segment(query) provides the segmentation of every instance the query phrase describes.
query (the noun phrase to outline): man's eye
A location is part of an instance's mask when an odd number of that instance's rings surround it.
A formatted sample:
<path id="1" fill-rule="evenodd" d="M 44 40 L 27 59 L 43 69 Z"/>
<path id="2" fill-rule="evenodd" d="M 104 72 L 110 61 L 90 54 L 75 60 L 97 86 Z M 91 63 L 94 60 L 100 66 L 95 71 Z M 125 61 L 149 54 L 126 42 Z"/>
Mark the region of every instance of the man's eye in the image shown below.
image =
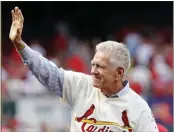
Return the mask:
<path id="1" fill-rule="evenodd" d="M 92 62 L 92 66 L 96 66 L 96 68 L 100 68 L 104 69 L 105 67 L 98 64 L 93 64 Z"/>
<path id="2" fill-rule="evenodd" d="M 100 65 L 96 64 L 96 67 L 102 67 Z"/>
<path id="3" fill-rule="evenodd" d="M 98 64 L 96 64 L 96 67 L 98 68 L 102 68 L 104 67 Z"/>

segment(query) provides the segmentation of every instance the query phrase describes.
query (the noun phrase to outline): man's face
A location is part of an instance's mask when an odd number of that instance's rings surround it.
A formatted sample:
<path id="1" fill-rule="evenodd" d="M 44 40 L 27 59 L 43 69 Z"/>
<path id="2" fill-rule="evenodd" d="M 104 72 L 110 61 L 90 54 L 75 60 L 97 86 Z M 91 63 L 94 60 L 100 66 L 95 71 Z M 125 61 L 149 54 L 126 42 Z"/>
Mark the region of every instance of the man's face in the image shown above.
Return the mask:
<path id="1" fill-rule="evenodd" d="M 115 79 L 115 70 L 111 67 L 109 55 L 107 56 L 105 53 L 101 52 L 97 52 L 94 56 L 93 60 L 91 61 L 92 65 L 91 73 L 92 73 L 93 82 L 93 86 L 97 88 L 99 88 L 104 92 L 106 88 L 111 87 L 113 87 L 110 85 L 112 85 Z"/>

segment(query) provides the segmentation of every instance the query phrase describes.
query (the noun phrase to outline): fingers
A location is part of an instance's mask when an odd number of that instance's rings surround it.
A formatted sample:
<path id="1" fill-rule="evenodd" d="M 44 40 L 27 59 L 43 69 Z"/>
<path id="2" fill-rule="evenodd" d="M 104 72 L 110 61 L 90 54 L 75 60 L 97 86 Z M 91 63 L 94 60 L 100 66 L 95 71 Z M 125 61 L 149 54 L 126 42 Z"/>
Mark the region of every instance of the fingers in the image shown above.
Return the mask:
<path id="1" fill-rule="evenodd" d="M 19 19 L 22 24 L 24 22 L 24 18 L 21 11 L 18 7 L 15 7 L 16 18 L 18 21 Z"/>
<path id="2" fill-rule="evenodd" d="M 22 23 L 24 20 L 24 18 L 21 11 L 18 7 L 15 7 L 14 10 L 11 11 L 12 16 L 12 20 L 15 21 L 16 20 L 20 20 Z"/>
<path id="3" fill-rule="evenodd" d="M 19 20 L 19 8 L 17 7 L 15 7 L 14 12 L 15 10 L 15 14 L 16 20 Z"/>
<path id="4" fill-rule="evenodd" d="M 18 19 L 18 7 L 15 7 L 14 10 L 11 11 L 12 17 L 13 22 L 14 21 Z"/>
<path id="5" fill-rule="evenodd" d="M 19 15 L 20 21 L 22 24 L 24 22 L 24 18 L 22 13 L 20 9 L 19 11 Z"/>
<path id="6" fill-rule="evenodd" d="M 14 10 L 11 11 L 12 17 L 12 21 L 15 21 L 15 17 Z"/>

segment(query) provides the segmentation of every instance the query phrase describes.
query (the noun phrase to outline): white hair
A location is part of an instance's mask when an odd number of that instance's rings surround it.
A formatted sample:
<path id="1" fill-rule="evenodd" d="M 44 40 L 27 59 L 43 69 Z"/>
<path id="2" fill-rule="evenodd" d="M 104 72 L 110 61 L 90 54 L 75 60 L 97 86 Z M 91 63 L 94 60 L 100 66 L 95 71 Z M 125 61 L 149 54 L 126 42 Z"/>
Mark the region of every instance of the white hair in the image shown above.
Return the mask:
<path id="1" fill-rule="evenodd" d="M 129 69 L 130 65 L 130 54 L 128 48 L 127 49 L 126 45 L 123 44 L 118 42 L 112 41 L 104 41 L 106 42 L 102 42 L 97 45 L 96 46 L 96 52 L 103 52 L 108 55 L 110 55 L 111 59 L 110 57 L 111 61 L 111 65 L 117 68 L 117 67 L 121 67 L 123 68 L 125 72 L 124 71 L 125 75 Z"/>

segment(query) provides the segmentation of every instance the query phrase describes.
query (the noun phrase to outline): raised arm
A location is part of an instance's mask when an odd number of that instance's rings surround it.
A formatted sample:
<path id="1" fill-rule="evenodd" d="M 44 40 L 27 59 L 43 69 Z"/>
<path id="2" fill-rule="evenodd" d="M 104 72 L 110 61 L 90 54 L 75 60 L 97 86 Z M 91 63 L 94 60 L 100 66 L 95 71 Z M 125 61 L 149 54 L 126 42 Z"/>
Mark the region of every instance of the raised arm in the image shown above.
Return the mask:
<path id="1" fill-rule="evenodd" d="M 24 63 L 28 66 L 30 70 L 39 81 L 51 91 L 55 92 L 65 101 L 72 106 L 73 106 L 80 93 L 84 93 L 86 94 L 84 96 L 89 95 L 86 93 L 89 93 L 91 87 L 92 89 L 92 84 L 91 77 L 85 74 L 69 71 L 63 70 L 62 68 L 58 68 L 54 63 L 50 61 L 45 58 L 39 53 L 31 49 L 21 38 L 24 20 L 24 18 L 21 11 L 20 11 L 18 7 L 15 7 L 14 12 L 12 9 L 12 23 L 10 32 L 9 37 L 14 45 L 21 56 Z"/>
<path id="2" fill-rule="evenodd" d="M 10 39 L 20 54 L 24 63 L 28 66 L 31 71 L 41 83 L 45 86 L 51 91 L 56 92 L 60 97 L 62 96 L 62 92 L 64 76 L 64 70 L 59 68 L 53 63 L 45 58 L 39 53 L 33 50 L 23 41 L 21 36 L 22 34 L 23 25 L 24 21 L 24 18 L 21 11 L 18 7 L 15 7 L 15 9 L 11 11 L 12 15 L 12 23 L 9 36 Z"/>

